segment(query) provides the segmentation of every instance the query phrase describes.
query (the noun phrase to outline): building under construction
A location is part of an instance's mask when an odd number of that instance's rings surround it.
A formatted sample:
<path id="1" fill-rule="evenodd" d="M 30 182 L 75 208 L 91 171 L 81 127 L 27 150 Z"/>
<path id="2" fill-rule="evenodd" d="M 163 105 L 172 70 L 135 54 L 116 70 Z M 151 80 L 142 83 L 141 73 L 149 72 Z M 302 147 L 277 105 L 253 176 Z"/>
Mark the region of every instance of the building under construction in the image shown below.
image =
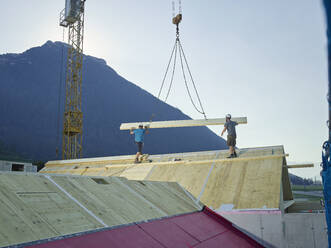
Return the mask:
<path id="1" fill-rule="evenodd" d="M 293 198 L 288 172 L 292 167 L 287 165 L 285 152 L 283 146 L 240 149 L 240 157 L 235 159 L 226 159 L 227 151 L 216 151 L 155 155 L 146 156 L 141 164 L 133 164 L 134 155 L 52 161 L 48 162 L 43 170 L 38 173 L 8 173 L 4 172 L 0 174 L 0 218 L 2 223 L 7 223 L 5 228 L 0 230 L 0 246 L 18 245 L 32 247 L 327 247 L 327 231 L 324 213 L 319 205 L 296 202 Z"/>
<path id="2" fill-rule="evenodd" d="M 67 7 L 61 15 L 60 25 L 69 28 L 69 44 L 66 75 L 66 98 L 62 139 L 62 150 L 63 160 L 49 161 L 39 173 L 19 172 L 0 172 L 0 247 L 7 247 L 115 247 L 141 248 L 146 247 L 164 248 L 183 247 L 209 248 L 230 247 L 328 247 L 327 230 L 324 211 L 319 203 L 299 202 L 294 199 L 288 171 L 292 169 L 308 167 L 312 165 L 287 165 L 286 154 L 283 146 L 244 148 L 237 150 L 239 158 L 227 158 L 228 152 L 224 150 L 154 155 L 143 155 L 141 163 L 134 163 L 134 155 L 91 158 L 82 158 L 82 137 L 83 115 L 81 108 L 81 95 L 83 51 L 84 0 L 73 1 L 67 0 Z M 224 125 L 224 119 L 207 119 L 198 95 L 200 109 L 195 106 L 204 116 L 204 120 L 170 121 L 141 123 L 151 128 L 163 128 L 189 126 Z M 186 62 L 186 58 L 179 40 L 178 26 L 182 18 L 181 12 L 172 20 L 177 29 L 174 51 Z M 139 123 L 127 123 L 120 127 L 126 131 Z M 247 124 L 247 117 L 233 118 L 240 124 Z"/>

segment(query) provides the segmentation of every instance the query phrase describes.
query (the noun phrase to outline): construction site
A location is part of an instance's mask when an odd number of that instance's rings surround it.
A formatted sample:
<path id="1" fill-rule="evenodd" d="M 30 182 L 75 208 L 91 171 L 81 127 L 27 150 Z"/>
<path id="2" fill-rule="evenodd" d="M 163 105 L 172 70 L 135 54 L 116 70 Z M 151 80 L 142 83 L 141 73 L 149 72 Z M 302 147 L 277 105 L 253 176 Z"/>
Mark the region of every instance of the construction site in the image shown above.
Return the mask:
<path id="1" fill-rule="evenodd" d="M 194 107 L 204 118 L 195 120 L 170 120 L 158 121 L 148 120 L 144 122 L 128 123 L 123 122 L 117 132 L 130 132 L 135 135 L 138 146 L 138 154 L 115 156 L 82 158 L 83 114 L 81 103 L 83 75 L 82 75 L 85 0 L 66 0 L 65 9 L 61 12 L 60 25 L 68 30 L 68 51 L 66 77 L 66 98 L 62 134 L 62 149 L 57 148 L 57 153 L 62 153 L 62 159 L 47 162 L 39 172 L 24 170 L 0 171 L 0 247 L 33 247 L 37 248 L 50 247 L 81 247 L 176 248 L 194 247 L 199 248 L 273 247 L 292 248 L 316 248 L 329 247 L 326 208 L 318 202 L 296 201 L 293 195 L 289 172 L 301 168 L 312 168 L 313 164 L 304 164 L 288 165 L 286 148 L 282 145 L 240 148 L 234 143 L 228 143 L 230 150 L 218 150 L 163 154 L 144 154 L 142 150 L 143 139 L 137 140 L 136 130 L 150 131 L 152 136 L 153 129 L 207 126 L 219 126 L 230 134 L 229 122 L 241 125 L 249 124 L 249 117 L 233 117 L 225 113 L 219 118 L 211 119 L 206 116 L 180 41 L 179 28 L 182 18 L 181 1 L 179 1 L 179 9 L 174 15 L 172 21 L 176 28 L 175 42 L 164 78 L 158 96 L 159 100 L 164 87 L 164 83 L 170 71 L 171 88 L 177 55 L 182 68 L 187 68 L 187 76 L 183 70 L 185 84 L 192 83 L 194 91 L 188 94 L 196 96 L 197 102 L 191 100 Z M 168 99 L 169 88 L 164 103 Z"/>
<path id="2" fill-rule="evenodd" d="M 123 156 L 51 161 L 37 174 L 27 173 L 22 174 L 1 173 L 1 199 L 2 203 L 1 220 L 7 225 L 1 232 L 1 246 L 24 243 L 27 247 L 110 247 L 151 247 L 327 247 L 327 230 L 324 213 L 318 205 L 311 205 L 294 201 L 288 174 L 288 170 L 292 168 L 286 164 L 286 154 L 282 146 L 240 149 L 240 157 L 235 159 L 226 159 L 227 151 L 222 150 L 218 151 L 144 156 L 142 163 L 133 164 L 134 156 Z M 146 237 L 141 234 L 137 225 L 147 231 Z M 151 236 L 162 244 L 151 242 Z M 141 240 L 141 244 L 137 243 L 136 234 Z M 128 241 L 127 236 L 133 238 Z"/>

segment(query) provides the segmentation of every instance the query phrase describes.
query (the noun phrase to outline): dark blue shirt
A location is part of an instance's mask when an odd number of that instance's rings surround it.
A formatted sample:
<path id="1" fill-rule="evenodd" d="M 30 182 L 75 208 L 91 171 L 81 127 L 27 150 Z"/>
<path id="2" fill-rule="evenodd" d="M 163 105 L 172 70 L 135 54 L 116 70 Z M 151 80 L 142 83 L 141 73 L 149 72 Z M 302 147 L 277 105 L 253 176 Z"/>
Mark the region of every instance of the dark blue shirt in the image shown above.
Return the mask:
<path id="1" fill-rule="evenodd" d="M 239 124 L 238 123 L 230 120 L 228 121 L 224 124 L 224 127 L 226 127 L 228 134 L 228 135 L 233 137 L 236 138 L 236 130 L 235 126 Z"/>

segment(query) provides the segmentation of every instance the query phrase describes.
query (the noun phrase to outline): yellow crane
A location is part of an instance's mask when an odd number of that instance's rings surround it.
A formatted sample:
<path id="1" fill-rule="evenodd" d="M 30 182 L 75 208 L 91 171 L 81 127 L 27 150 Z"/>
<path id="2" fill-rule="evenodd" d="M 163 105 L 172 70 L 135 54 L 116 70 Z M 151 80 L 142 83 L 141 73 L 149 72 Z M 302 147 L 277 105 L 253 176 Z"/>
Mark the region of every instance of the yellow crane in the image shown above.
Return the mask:
<path id="1" fill-rule="evenodd" d="M 82 100 L 82 74 L 83 52 L 84 24 L 84 14 L 85 0 L 66 0 L 65 4 L 65 8 L 60 14 L 60 25 L 68 29 L 68 48 L 66 70 L 66 77 L 65 86 L 66 90 L 65 97 L 65 106 L 63 123 L 62 142 L 62 159 L 74 159 L 82 157 L 82 129 L 83 125 Z"/>

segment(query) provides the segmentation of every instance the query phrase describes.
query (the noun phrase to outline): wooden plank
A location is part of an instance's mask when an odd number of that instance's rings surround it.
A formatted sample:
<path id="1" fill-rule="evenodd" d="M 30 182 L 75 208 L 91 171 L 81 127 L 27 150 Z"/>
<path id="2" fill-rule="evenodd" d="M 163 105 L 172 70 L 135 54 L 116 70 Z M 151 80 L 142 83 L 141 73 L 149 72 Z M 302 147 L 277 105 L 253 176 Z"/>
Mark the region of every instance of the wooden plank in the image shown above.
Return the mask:
<path id="1" fill-rule="evenodd" d="M 228 158 L 215 159 L 205 160 L 193 160 L 195 161 L 189 160 L 172 161 L 162 162 L 153 162 L 145 164 L 143 162 L 141 165 L 147 165 L 151 166 L 158 165 L 158 166 L 163 165 L 167 165 L 165 166 L 172 165 L 179 165 L 184 164 L 188 165 L 209 164 L 223 162 L 238 162 L 254 160 L 275 159 L 289 156 L 289 154 L 280 154 L 278 155 L 271 155 L 246 157 Z M 138 166 L 141 164 L 136 164 L 132 163 L 130 164 L 123 165 L 123 167 L 133 167 Z M 106 168 L 112 168 L 113 166 L 109 165 L 110 166 L 106 166 Z M 117 167 L 118 167 L 118 165 L 114 166 Z"/>
<path id="2" fill-rule="evenodd" d="M 118 164 L 124 164 L 135 159 L 135 156 L 133 155 L 129 156 L 133 158 L 129 159 L 115 160 L 106 159 L 104 160 L 86 159 L 80 159 L 78 163 L 78 160 L 70 160 L 56 161 L 51 161 L 46 163 L 45 166 L 49 168 L 60 165 L 63 166 L 84 166 L 88 165 L 92 163 L 94 165 L 98 165 L 103 166 L 101 165 Z"/>
<path id="3" fill-rule="evenodd" d="M 284 210 L 288 208 L 294 204 L 296 202 L 293 200 L 289 200 L 291 201 L 284 201 Z"/>
<path id="4" fill-rule="evenodd" d="M 283 195 L 282 197 L 284 201 L 286 201 L 293 200 L 293 196 L 291 186 L 288 170 L 286 167 L 285 168 L 283 163 L 282 174 L 282 181 Z"/>
<path id="5" fill-rule="evenodd" d="M 149 164 L 140 164 L 134 167 L 126 168 L 120 175 L 120 177 L 130 178 L 130 180 L 141 180 L 147 177 L 147 176 L 152 169 L 154 167 Z"/>
<path id="6" fill-rule="evenodd" d="M 48 161 L 45 165 L 45 166 L 50 167 L 53 165 L 57 166 L 61 165 L 64 166 L 71 166 L 86 165 L 92 162 L 95 164 L 101 165 L 108 164 L 120 163 L 124 163 L 129 160 L 135 159 L 135 155 L 123 155 L 121 156 L 112 156 L 104 157 L 88 158 L 76 159 L 66 160 L 62 160 Z"/>
<path id="7" fill-rule="evenodd" d="M 287 165 L 287 168 L 291 169 L 302 168 L 313 168 L 314 166 L 314 164 L 310 163 L 312 164 L 299 164 L 291 165 Z"/>
<path id="8" fill-rule="evenodd" d="M 126 123 L 122 123 L 120 127 L 120 130 L 129 130 L 132 128 L 138 128 L 139 124 L 141 124 L 144 126 L 149 126 L 149 128 L 164 128 L 185 127 L 203 126 L 214 125 L 224 125 L 226 121 L 225 118 L 216 118 L 214 119 L 210 119 L 204 120 L 206 119 L 192 120 L 176 120 L 166 121 L 146 122 Z M 234 117 L 231 119 L 239 124 L 247 124 L 247 117 Z"/>
<path id="9" fill-rule="evenodd" d="M 236 162 L 247 161 L 258 160 L 273 159 L 287 157 L 290 155 L 288 154 L 282 154 L 278 155 L 268 155 L 262 156 L 244 157 L 230 158 L 220 159 L 210 160 L 196 161 L 192 161 L 188 163 L 192 164 L 209 164 L 215 162 Z"/>
<path id="10" fill-rule="evenodd" d="M 282 164 L 283 159 L 281 155 L 275 155 L 271 156 L 261 156 L 265 159 L 249 159 L 244 160 L 230 159 L 222 160 L 218 159 L 214 160 L 209 160 L 209 162 L 216 161 L 216 164 L 210 176 L 201 199 L 206 205 L 217 209 L 223 204 L 233 204 L 234 209 L 267 208 L 279 208 L 280 191 Z M 198 165 L 195 160 L 193 163 L 181 164 L 178 162 L 156 165 L 152 172 L 145 180 L 160 181 L 176 181 L 196 197 L 197 197 L 201 191 L 205 179 L 210 169 L 211 163 L 207 164 L 202 161 Z"/>
<path id="11" fill-rule="evenodd" d="M 229 162 L 216 164 L 207 183 L 206 188 L 201 198 L 201 201 L 208 206 L 218 209 L 224 205 L 232 205 L 233 209 L 250 209 L 273 208 L 279 208 L 281 178 L 282 158 L 267 160 L 251 160 L 240 164 L 240 166 L 235 166 L 235 164 Z"/>
<path id="12" fill-rule="evenodd" d="M 201 191 L 204 181 L 208 174 L 211 165 L 193 165 L 195 166 L 189 165 L 179 164 L 173 165 L 168 163 L 167 165 L 161 165 L 155 166 L 151 174 L 144 180 L 173 182 L 177 182 L 197 198 Z"/>

